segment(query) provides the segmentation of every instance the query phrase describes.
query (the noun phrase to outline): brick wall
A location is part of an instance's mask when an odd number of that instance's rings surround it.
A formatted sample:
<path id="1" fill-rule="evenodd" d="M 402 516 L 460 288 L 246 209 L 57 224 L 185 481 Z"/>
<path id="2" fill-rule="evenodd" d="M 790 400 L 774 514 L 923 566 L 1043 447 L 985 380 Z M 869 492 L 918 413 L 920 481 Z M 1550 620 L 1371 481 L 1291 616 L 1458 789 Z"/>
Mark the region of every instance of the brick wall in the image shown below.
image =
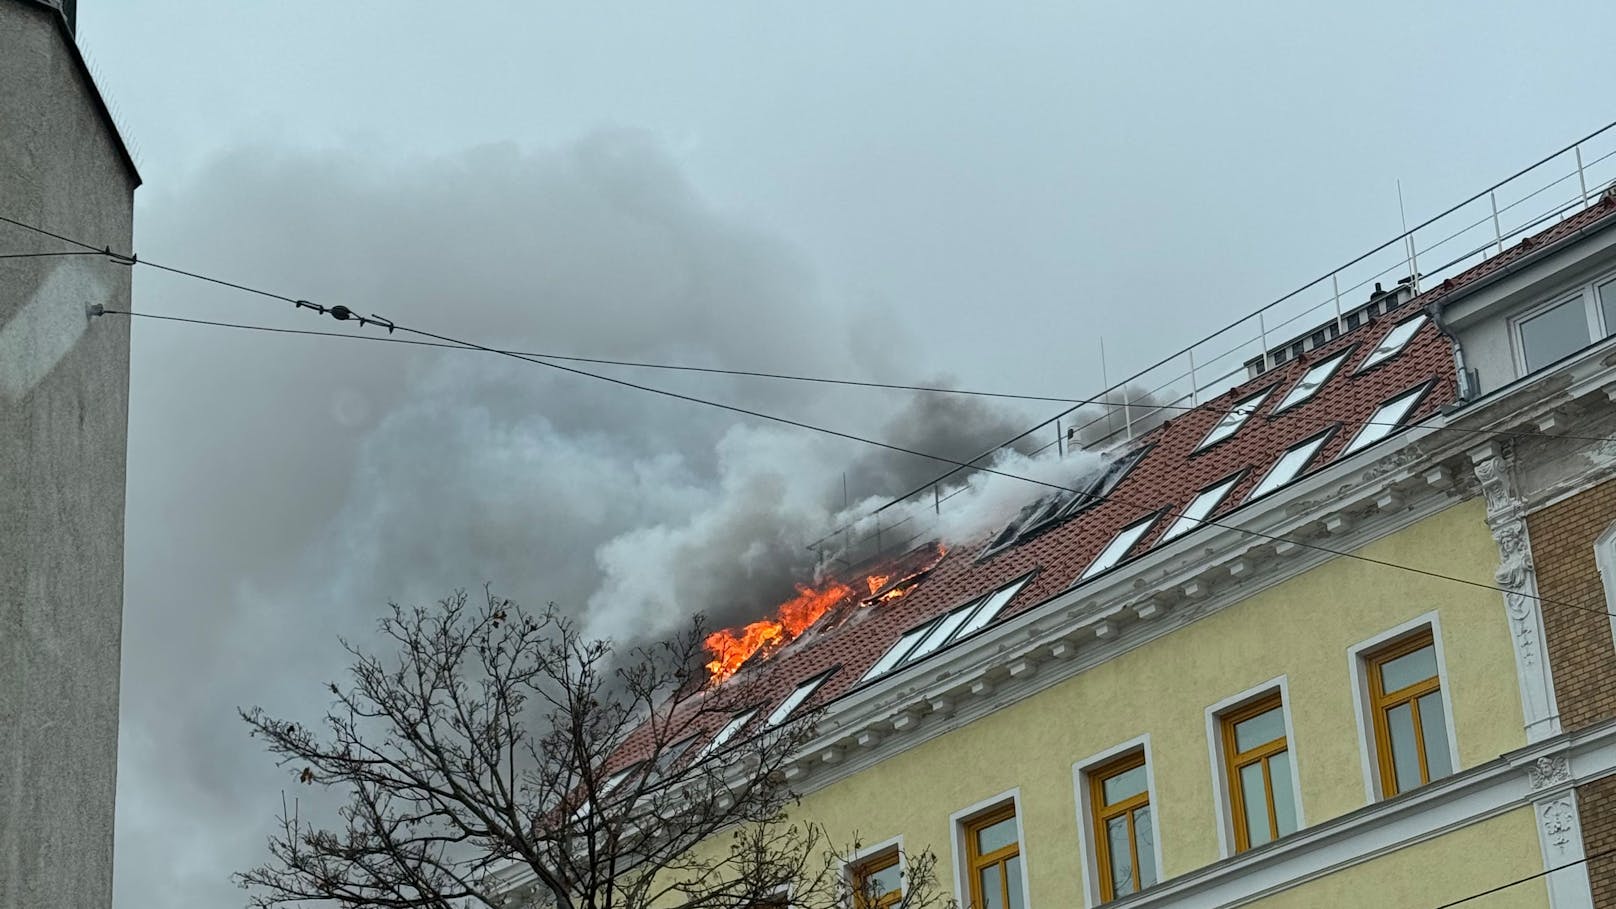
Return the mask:
<path id="1" fill-rule="evenodd" d="M 1616 777 L 1607 777 L 1577 788 L 1578 808 L 1582 823 L 1585 854 L 1591 856 L 1616 848 Z M 1587 867 L 1593 904 L 1597 909 L 1616 909 L 1616 854 L 1590 859 Z"/>
<path id="2" fill-rule="evenodd" d="M 1616 519 L 1616 483 L 1613 479 L 1529 515 L 1528 525 L 1540 596 L 1544 598 L 1542 613 L 1561 722 L 1565 730 L 1574 730 L 1616 716 L 1616 651 L 1603 586 L 1594 555 L 1594 542 Z M 1577 788 L 1585 855 L 1616 849 L 1616 777 L 1609 777 Z M 1616 909 L 1616 854 L 1590 860 L 1588 870 L 1594 906 Z"/>
<path id="3" fill-rule="evenodd" d="M 1605 594 L 1594 556 L 1594 540 L 1616 520 L 1616 480 L 1606 482 L 1529 515 L 1528 525 L 1540 596 L 1544 599 L 1542 610 L 1548 654 L 1562 726 L 1568 732 L 1616 716 L 1616 648 L 1613 644 L 1611 618 L 1607 615 Z"/>

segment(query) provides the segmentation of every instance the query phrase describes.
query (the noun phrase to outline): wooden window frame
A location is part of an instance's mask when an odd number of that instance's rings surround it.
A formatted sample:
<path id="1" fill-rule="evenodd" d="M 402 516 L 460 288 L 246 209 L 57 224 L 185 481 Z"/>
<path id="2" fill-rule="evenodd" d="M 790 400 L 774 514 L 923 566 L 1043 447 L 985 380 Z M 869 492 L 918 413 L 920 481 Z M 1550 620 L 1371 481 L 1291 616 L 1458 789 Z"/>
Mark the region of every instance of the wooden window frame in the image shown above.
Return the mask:
<path id="1" fill-rule="evenodd" d="M 1422 787 L 1431 782 L 1427 761 L 1423 723 L 1420 716 L 1418 699 L 1432 692 L 1442 693 L 1442 666 L 1435 639 L 1434 629 L 1429 625 L 1366 654 L 1363 658 L 1368 687 L 1368 702 L 1381 790 L 1385 799 L 1400 794 L 1393 757 L 1387 716 L 1389 711 L 1406 703 L 1410 705 L 1416 752 Z M 1431 646 L 1436 669 L 1431 677 L 1393 692 L 1384 692 L 1381 671 L 1385 663 L 1419 650 Z M 1451 744 L 1444 740 L 1443 747 L 1451 748 Z M 1444 727 L 1442 736 L 1447 739 L 1447 731 Z"/>
<path id="2" fill-rule="evenodd" d="M 1009 870 L 1007 864 L 1010 859 L 1020 856 L 1020 832 L 1018 824 L 1016 841 L 991 853 L 981 854 L 978 849 L 978 833 L 989 826 L 1017 817 L 1017 805 L 1013 799 L 1001 805 L 986 810 L 968 818 L 962 824 L 965 841 L 965 869 L 972 907 L 986 906 L 981 889 L 980 873 L 989 867 L 998 866 L 1000 870 L 1001 905 L 1009 908 Z"/>
<path id="3" fill-rule="evenodd" d="M 1272 842 L 1280 838 L 1269 759 L 1280 753 L 1291 751 L 1288 721 L 1282 736 L 1243 752 L 1237 750 L 1235 728 L 1237 724 L 1277 708 L 1284 714 L 1285 706 L 1282 690 L 1276 689 L 1219 715 L 1221 740 L 1230 814 L 1234 836 L 1234 853 L 1244 852 L 1252 848 L 1246 818 L 1244 786 L 1240 771 L 1251 764 L 1261 762 L 1268 821 L 1274 836 Z M 1290 764 L 1293 778 L 1296 772 L 1294 753 Z"/>
<path id="4" fill-rule="evenodd" d="M 1115 817 L 1127 815 L 1135 894 L 1144 889 L 1139 878 L 1140 864 L 1132 815 L 1139 807 L 1150 806 L 1150 787 L 1148 783 L 1148 762 L 1145 750 L 1140 748 L 1086 772 L 1088 777 L 1091 815 L 1094 833 L 1097 876 L 1101 903 L 1115 900 L 1109 838 L 1107 834 L 1107 822 Z M 1115 776 L 1140 767 L 1147 769 L 1147 785 L 1143 791 L 1113 804 L 1105 803 L 1104 783 Z M 1156 821 L 1152 812 L 1152 825 Z"/>
<path id="5" fill-rule="evenodd" d="M 888 909 L 902 902 L 904 894 L 901 879 L 899 888 L 882 895 L 872 902 L 867 902 L 863 890 L 870 876 L 876 873 L 899 865 L 902 859 L 900 847 L 895 844 L 851 863 L 849 878 L 852 889 L 854 909 Z"/>

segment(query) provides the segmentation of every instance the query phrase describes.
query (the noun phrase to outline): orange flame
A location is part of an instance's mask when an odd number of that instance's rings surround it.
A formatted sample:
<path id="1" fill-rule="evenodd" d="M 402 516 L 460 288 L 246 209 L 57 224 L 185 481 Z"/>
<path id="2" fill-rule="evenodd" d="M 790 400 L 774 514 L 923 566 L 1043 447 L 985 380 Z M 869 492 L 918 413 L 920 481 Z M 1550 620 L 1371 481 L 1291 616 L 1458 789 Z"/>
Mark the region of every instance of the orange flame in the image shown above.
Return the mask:
<path id="1" fill-rule="evenodd" d="M 746 661 L 759 652 L 772 653 L 796 638 L 834 606 L 852 594 L 852 588 L 838 582 L 830 582 L 820 589 L 804 586 L 798 586 L 798 595 L 780 606 L 776 618 L 753 622 L 738 630 L 726 629 L 713 632 L 704 639 L 704 646 L 713 657 L 706 665 L 713 683 L 722 682 L 734 674 Z"/>
<path id="2" fill-rule="evenodd" d="M 797 638 L 835 606 L 853 596 L 856 587 L 830 580 L 818 589 L 799 584 L 797 596 L 778 606 L 775 618 L 756 621 L 738 629 L 722 629 L 709 634 L 704 640 L 704 647 L 713 658 L 706 664 L 713 685 L 731 678 L 748 660 L 759 654 L 767 657 Z M 870 574 L 863 581 L 873 599 L 865 602 L 887 602 L 900 598 L 913 589 L 920 578 L 938 564 L 947 553 L 947 549 L 938 543 L 933 555 L 877 597 L 877 593 L 887 586 L 892 574 Z"/>

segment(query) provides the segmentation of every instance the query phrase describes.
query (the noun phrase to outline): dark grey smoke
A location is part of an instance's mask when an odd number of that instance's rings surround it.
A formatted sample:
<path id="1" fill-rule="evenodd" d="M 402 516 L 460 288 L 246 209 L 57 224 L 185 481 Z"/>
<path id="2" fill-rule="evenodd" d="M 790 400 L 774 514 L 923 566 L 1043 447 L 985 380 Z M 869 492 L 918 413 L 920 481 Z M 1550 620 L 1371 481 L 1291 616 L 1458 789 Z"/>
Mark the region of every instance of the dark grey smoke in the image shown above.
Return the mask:
<path id="1" fill-rule="evenodd" d="M 117 886 L 121 905 L 165 905 L 185 897 L 223 906 L 241 902 L 226 875 L 255 861 L 287 777 L 269 764 L 234 716 L 236 706 L 258 704 L 281 716 L 312 718 L 325 708 L 320 684 L 340 675 L 339 634 L 363 640 L 388 600 L 417 603 L 484 582 L 531 606 L 554 600 L 602 635 L 654 634 L 699 609 L 722 621 L 742 621 L 773 605 L 813 568 L 806 546 L 841 508 L 844 467 L 861 495 L 895 492 L 938 465 L 479 354 L 136 322 L 134 353 Z M 891 379 L 898 369 L 864 339 L 872 319 L 822 298 L 807 267 L 779 242 L 710 209 L 645 135 L 615 131 L 542 153 L 501 146 L 383 166 L 349 152 L 242 151 L 220 158 L 186 186 L 142 198 L 139 254 L 488 344 L 600 356 Z M 616 375 L 947 453 L 970 451 L 1018 421 L 981 405 L 820 387 L 617 369 Z M 136 309 L 310 329 L 344 327 L 277 303 L 137 269 Z M 887 325 L 884 340 L 901 345 L 904 334 Z"/>

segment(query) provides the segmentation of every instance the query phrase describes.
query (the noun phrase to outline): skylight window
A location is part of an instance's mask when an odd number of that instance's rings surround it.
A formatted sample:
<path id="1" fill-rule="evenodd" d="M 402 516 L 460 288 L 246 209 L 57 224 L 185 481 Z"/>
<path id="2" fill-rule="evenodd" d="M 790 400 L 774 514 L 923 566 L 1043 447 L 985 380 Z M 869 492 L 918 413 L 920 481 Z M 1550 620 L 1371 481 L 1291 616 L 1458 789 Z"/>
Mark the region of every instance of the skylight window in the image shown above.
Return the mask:
<path id="1" fill-rule="evenodd" d="M 1003 609 L 1025 584 L 1030 579 L 1029 575 L 999 589 L 984 599 L 981 605 L 965 624 L 954 635 L 953 640 L 961 639 L 979 630 L 992 622 Z"/>
<path id="2" fill-rule="evenodd" d="M 1342 456 L 1350 455 L 1390 435 L 1400 427 L 1403 420 L 1423 396 L 1430 383 L 1425 383 L 1381 405 L 1360 430 L 1358 434 L 1344 450 Z"/>
<path id="3" fill-rule="evenodd" d="M 1163 535 L 1160 541 L 1164 543 L 1204 523 L 1206 519 L 1228 495 L 1244 474 L 1237 474 L 1212 487 L 1204 490 L 1195 497 Z"/>
<path id="4" fill-rule="evenodd" d="M 1251 501 L 1274 491 L 1293 481 L 1305 470 L 1321 447 L 1335 433 L 1335 426 L 1330 429 L 1292 447 L 1280 458 L 1248 496 L 1247 501 Z"/>
<path id="5" fill-rule="evenodd" d="M 768 717 L 766 726 L 775 727 L 786 721 L 797 708 L 815 693 L 818 688 L 837 670 L 833 669 L 801 683 Z"/>
<path id="6" fill-rule="evenodd" d="M 895 667 L 933 627 L 936 622 L 929 622 L 905 633 L 870 669 L 862 679 L 867 680 L 883 674 Z"/>
<path id="7" fill-rule="evenodd" d="M 1308 370 L 1273 410 L 1276 414 L 1307 401 L 1329 380 L 1346 360 L 1351 351 L 1347 350 L 1317 363 Z"/>
<path id="8" fill-rule="evenodd" d="M 899 640 L 864 676 L 865 681 L 907 665 L 984 627 L 994 619 L 1029 579 L 1028 575 L 985 596 L 955 609 L 940 618 L 929 621 L 905 633 Z"/>
<path id="9" fill-rule="evenodd" d="M 1263 403 L 1272 391 L 1270 387 L 1235 404 L 1220 420 L 1196 448 L 1197 453 L 1235 434 L 1243 424 Z"/>
<path id="10" fill-rule="evenodd" d="M 1085 580 L 1117 565 L 1133 547 L 1155 524 L 1160 515 L 1153 515 L 1123 529 L 1099 555 L 1082 574 L 1079 580 Z"/>
<path id="11" fill-rule="evenodd" d="M 753 709 L 735 715 L 714 737 L 703 749 L 697 760 L 705 757 L 724 745 L 750 721 L 757 711 Z"/>
<path id="12" fill-rule="evenodd" d="M 1397 325 L 1383 338 L 1358 369 L 1360 372 L 1371 368 L 1398 354 L 1424 325 L 1429 318 L 1423 313 Z"/>

